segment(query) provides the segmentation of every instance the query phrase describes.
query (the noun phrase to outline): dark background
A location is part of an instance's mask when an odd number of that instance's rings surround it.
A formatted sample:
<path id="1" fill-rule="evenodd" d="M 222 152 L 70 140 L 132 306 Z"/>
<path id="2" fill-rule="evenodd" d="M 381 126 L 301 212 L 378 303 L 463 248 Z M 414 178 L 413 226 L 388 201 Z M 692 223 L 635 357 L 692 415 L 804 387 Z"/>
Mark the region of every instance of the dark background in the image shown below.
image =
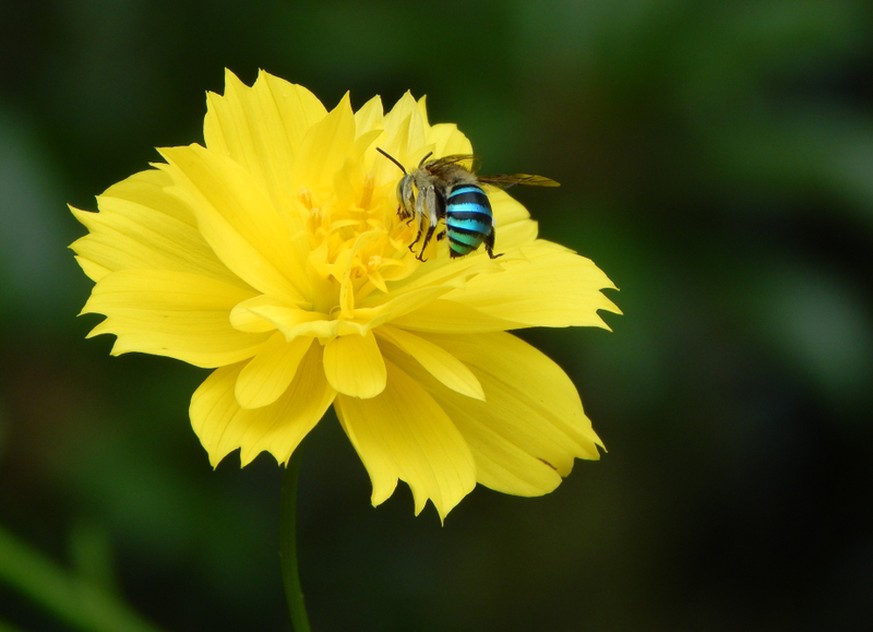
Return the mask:
<path id="1" fill-rule="evenodd" d="M 524 500 L 478 489 L 452 512 L 443 528 L 431 506 L 415 519 L 405 485 L 382 508 L 370 508 L 367 473 L 332 418 L 307 439 L 300 500 L 302 574 L 315 630 L 866 630 L 873 620 L 873 527 L 870 512 L 873 324 L 873 5 L 863 1 L 764 0 L 726 3 L 630 0 L 459 2 L 321 2 L 117 0 L 5 0 L 0 9 L 0 526 L 76 575 L 109 585 L 146 618 L 167 630 L 288 630 L 276 554 L 279 472 L 267 455 L 242 471 L 234 454 L 213 473 L 187 419 L 188 397 L 207 373 L 168 359 L 140 356 L 108 357 L 112 338 L 83 339 L 98 318 L 75 318 L 91 287 L 65 246 L 83 233 L 64 205 L 95 208 L 94 195 L 158 158 L 152 147 L 201 141 L 206 90 L 222 91 L 224 66 L 251 84 L 259 67 L 309 87 L 331 108 L 348 89 L 356 108 L 377 92 L 389 107 L 406 89 L 427 97 L 432 122 L 455 121 L 472 140 L 488 173 L 532 171 L 560 180 L 562 189 L 517 192 L 540 223 L 541 233 L 593 258 L 622 289 L 614 298 L 626 315 L 607 318 L 615 333 L 591 329 L 522 332 L 569 371 L 609 452 L 600 463 L 581 462 L 555 494 Z M 64 631 L 66 624 L 0 583 L 0 627 Z"/>

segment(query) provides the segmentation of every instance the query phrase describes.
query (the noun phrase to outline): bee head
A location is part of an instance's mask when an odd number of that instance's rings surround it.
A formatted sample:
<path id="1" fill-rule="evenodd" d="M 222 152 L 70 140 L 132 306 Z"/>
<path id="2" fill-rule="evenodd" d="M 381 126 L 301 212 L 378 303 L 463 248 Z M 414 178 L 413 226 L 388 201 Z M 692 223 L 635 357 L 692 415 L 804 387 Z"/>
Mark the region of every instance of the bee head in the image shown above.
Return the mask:
<path id="1" fill-rule="evenodd" d="M 406 218 L 411 217 L 415 206 L 415 198 L 416 194 L 414 186 L 414 178 L 410 175 L 399 161 L 382 149 L 377 147 L 377 151 L 387 158 L 401 170 L 404 175 L 397 184 L 396 191 L 396 195 L 400 205 L 398 212 L 400 216 Z"/>

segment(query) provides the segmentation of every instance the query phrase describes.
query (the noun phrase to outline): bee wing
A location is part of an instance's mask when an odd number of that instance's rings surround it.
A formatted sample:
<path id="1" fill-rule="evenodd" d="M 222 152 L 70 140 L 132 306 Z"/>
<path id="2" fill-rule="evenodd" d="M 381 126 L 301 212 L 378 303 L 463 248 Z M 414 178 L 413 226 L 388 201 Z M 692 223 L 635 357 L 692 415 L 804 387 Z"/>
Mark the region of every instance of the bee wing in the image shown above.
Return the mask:
<path id="1" fill-rule="evenodd" d="M 470 154 L 457 154 L 442 157 L 425 163 L 424 168 L 431 174 L 442 179 L 450 179 L 459 167 L 473 174 L 478 171 L 479 159 Z M 527 186 L 552 187 L 561 186 L 557 181 L 543 176 L 528 174 L 511 174 L 507 175 L 481 176 L 476 174 L 476 179 L 481 183 L 492 185 L 501 188 L 507 188 L 519 184 Z"/>
<path id="2" fill-rule="evenodd" d="M 528 174 L 509 174 L 511 175 L 477 176 L 481 183 L 489 184 L 501 188 L 507 188 L 516 185 L 547 187 L 559 187 L 560 185 L 557 181 L 543 176 Z"/>
<path id="3" fill-rule="evenodd" d="M 438 177 L 444 177 L 461 168 L 474 174 L 479 164 L 477 159 L 472 154 L 456 154 L 442 157 L 425 163 L 424 168 L 430 173 Z"/>
<path id="4" fill-rule="evenodd" d="M 449 164 L 457 164 L 463 162 L 474 162 L 476 158 L 471 154 L 453 154 L 429 161 L 427 166 Z"/>

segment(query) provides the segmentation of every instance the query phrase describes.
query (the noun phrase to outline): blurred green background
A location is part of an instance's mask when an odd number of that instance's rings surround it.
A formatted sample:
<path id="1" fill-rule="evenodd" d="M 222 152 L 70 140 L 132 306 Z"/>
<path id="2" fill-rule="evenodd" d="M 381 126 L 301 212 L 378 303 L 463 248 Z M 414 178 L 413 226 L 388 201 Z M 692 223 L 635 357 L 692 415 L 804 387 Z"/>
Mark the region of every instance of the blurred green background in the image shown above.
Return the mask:
<path id="1" fill-rule="evenodd" d="M 608 318 L 614 333 L 590 329 L 522 332 L 570 372 L 609 451 L 600 463 L 581 462 L 557 492 L 540 499 L 519 499 L 478 489 L 440 525 L 432 506 L 416 519 L 407 487 L 378 509 L 370 508 L 367 474 L 334 421 L 322 424 L 307 441 L 300 500 L 302 574 L 315 630 L 731 630 L 866 629 L 873 619 L 873 522 L 870 517 L 873 385 L 873 5 L 864 1 L 766 0 L 726 3 L 630 0 L 401 3 L 123 0 L 3 0 L 0 17 L 0 526 L 82 580 L 109 587 L 155 625 L 166 630 L 289 630 L 276 556 L 279 472 L 268 456 L 242 471 L 234 454 L 213 472 L 187 421 L 187 400 L 206 372 L 170 360 L 136 355 L 110 359 L 111 338 L 83 339 L 98 318 L 75 318 L 91 287 L 65 246 L 83 233 L 64 204 L 94 209 L 93 195 L 158 158 L 152 147 L 201 141 L 206 90 L 222 91 L 224 66 L 251 84 L 259 67 L 309 87 L 330 107 L 349 89 L 355 108 L 378 92 L 389 106 L 407 89 L 427 96 L 432 121 L 456 121 L 472 140 L 488 173 L 529 171 L 558 179 L 562 189 L 516 192 L 540 222 L 541 233 L 592 257 L 622 289 L 613 296 L 626 315 Z M 64 631 L 68 624 L 0 582 L 0 627 Z"/>

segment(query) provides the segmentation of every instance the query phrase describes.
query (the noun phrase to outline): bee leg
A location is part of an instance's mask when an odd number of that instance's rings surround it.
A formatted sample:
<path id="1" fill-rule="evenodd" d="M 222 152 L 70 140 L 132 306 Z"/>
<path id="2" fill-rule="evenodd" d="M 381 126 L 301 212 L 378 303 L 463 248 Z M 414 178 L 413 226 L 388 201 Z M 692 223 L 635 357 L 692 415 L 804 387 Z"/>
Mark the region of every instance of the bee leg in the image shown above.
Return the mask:
<path id="1" fill-rule="evenodd" d="M 431 240 L 437 226 L 441 207 L 439 198 L 432 184 L 420 188 L 419 193 L 415 200 L 415 215 L 418 219 L 419 232 L 415 239 L 410 246 L 410 250 L 414 252 L 413 248 L 424 235 L 420 250 L 416 258 L 420 261 L 425 261 L 424 253 Z M 426 222 L 427 226 L 426 233 L 424 227 Z"/>
<path id="2" fill-rule="evenodd" d="M 494 243 L 495 239 L 495 234 L 493 228 L 489 233 L 484 240 L 485 249 L 490 259 L 495 259 L 503 255 L 503 252 L 495 255 L 493 252 Z"/>
<path id="3" fill-rule="evenodd" d="M 419 229 L 415 238 L 409 245 L 408 247 L 410 251 L 414 251 L 414 248 L 421 238 L 423 234 L 423 227 L 419 226 Z"/>
<path id="4" fill-rule="evenodd" d="M 425 251 L 433 236 L 436 226 L 429 226 L 424 239 L 417 259 L 421 261 L 426 261 L 423 257 L 424 251 Z"/>
<path id="5" fill-rule="evenodd" d="M 415 238 L 408 246 L 409 252 L 415 252 L 416 248 L 415 247 L 425 234 L 424 222 L 420 216 L 419 218 L 418 227 L 418 231 Z M 425 239 L 423 244 L 419 252 L 415 257 L 420 261 L 424 261 L 423 254 L 425 248 L 430 237 L 430 230 L 428 230 L 428 235 Z"/>

